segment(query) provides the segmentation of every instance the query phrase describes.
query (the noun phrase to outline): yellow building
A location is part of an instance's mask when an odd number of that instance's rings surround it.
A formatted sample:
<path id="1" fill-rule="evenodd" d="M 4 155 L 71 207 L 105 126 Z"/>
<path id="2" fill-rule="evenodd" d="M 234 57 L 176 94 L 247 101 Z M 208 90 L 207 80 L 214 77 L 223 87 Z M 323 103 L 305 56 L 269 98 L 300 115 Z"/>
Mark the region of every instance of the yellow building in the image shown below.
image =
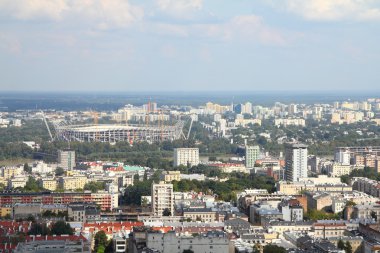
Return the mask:
<path id="1" fill-rule="evenodd" d="M 181 177 L 180 176 L 180 171 L 166 171 L 168 172 L 164 172 L 161 176 L 163 181 L 166 181 L 164 182 L 169 183 L 173 181 L 180 181 Z"/>
<path id="2" fill-rule="evenodd" d="M 8 215 L 11 215 L 12 211 L 12 208 L 10 207 L 0 207 L 0 217 L 4 217 Z"/>
<path id="3" fill-rule="evenodd" d="M 44 178 L 39 180 L 39 185 L 45 189 L 52 191 L 55 191 L 57 188 L 57 180 L 54 178 Z"/>
<path id="4" fill-rule="evenodd" d="M 58 181 L 59 181 L 59 187 L 65 190 L 70 190 L 83 189 L 85 185 L 87 182 L 87 177 L 85 176 L 79 176 L 71 177 L 65 176 L 67 177 L 60 177 Z"/>
<path id="5" fill-rule="evenodd" d="M 2 168 L 1 169 L 0 174 L 3 178 L 8 179 L 12 178 L 13 177 L 21 175 L 23 171 L 23 168 L 21 167 L 4 167 Z"/>

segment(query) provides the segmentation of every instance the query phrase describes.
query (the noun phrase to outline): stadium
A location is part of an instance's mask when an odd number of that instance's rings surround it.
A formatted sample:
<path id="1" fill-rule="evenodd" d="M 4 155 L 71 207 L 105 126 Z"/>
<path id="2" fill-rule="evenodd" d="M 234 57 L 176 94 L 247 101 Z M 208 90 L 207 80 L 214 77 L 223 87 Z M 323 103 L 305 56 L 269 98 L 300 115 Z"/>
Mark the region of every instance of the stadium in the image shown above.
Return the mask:
<path id="1" fill-rule="evenodd" d="M 112 143 L 122 141 L 127 141 L 131 143 L 146 141 L 150 143 L 180 139 L 182 135 L 182 131 L 184 123 L 182 121 L 178 121 L 175 125 L 168 125 L 159 126 L 149 125 L 133 125 L 111 124 L 97 124 L 75 125 L 70 125 L 63 121 L 53 123 L 56 135 L 56 139 L 61 140 L 68 141 L 91 142 L 107 142 Z"/>

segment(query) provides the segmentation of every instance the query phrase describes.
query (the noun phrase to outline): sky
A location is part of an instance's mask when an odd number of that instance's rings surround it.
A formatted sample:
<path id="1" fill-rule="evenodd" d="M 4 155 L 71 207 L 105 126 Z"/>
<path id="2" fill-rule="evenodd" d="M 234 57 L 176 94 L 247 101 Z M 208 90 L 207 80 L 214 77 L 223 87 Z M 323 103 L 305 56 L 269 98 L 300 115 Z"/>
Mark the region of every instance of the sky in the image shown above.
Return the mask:
<path id="1" fill-rule="evenodd" d="M 70 0 L 0 0 L 0 91 L 110 91 L 114 92 L 145 91 L 283 91 L 289 92 L 304 91 L 380 91 L 380 0 L 374 0 Z"/>

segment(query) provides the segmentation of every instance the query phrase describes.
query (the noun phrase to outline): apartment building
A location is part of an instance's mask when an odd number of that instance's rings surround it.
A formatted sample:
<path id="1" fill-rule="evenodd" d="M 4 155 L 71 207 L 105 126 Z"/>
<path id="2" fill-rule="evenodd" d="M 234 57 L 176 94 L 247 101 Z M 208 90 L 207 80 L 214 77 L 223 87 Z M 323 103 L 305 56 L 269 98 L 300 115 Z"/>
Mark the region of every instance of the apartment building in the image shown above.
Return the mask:
<path id="1" fill-rule="evenodd" d="M 197 148 L 177 148 L 175 149 L 174 150 L 174 155 L 173 166 L 176 167 L 181 165 L 186 166 L 195 166 L 199 164 L 199 149 Z"/>
<path id="2" fill-rule="evenodd" d="M 158 216 L 162 216 L 165 209 L 169 210 L 171 214 L 172 217 L 174 213 L 174 199 L 173 188 L 173 184 L 166 184 L 166 183 L 162 181 L 157 184 L 155 183 L 152 184 L 152 209 L 153 215 Z"/>

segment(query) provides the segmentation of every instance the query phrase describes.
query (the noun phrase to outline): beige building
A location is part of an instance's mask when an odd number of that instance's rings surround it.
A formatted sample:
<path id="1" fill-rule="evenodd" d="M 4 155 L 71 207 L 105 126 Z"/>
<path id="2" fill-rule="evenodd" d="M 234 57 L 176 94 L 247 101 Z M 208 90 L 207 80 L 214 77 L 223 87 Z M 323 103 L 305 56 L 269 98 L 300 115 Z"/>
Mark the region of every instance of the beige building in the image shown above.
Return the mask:
<path id="1" fill-rule="evenodd" d="M 78 176 L 80 175 L 73 177 L 60 177 L 58 181 L 59 183 L 59 187 L 65 190 L 70 190 L 83 189 L 88 180 L 86 176 Z"/>
<path id="2" fill-rule="evenodd" d="M 161 176 L 161 181 L 162 179 L 165 183 L 169 183 L 173 181 L 180 181 L 181 179 L 180 171 L 166 171 L 168 172 L 163 172 Z"/>
<path id="3" fill-rule="evenodd" d="M 174 159 L 173 163 L 174 167 L 176 167 L 181 165 L 188 166 L 186 165 L 195 166 L 199 164 L 199 149 L 197 148 L 178 148 L 174 149 Z"/>
<path id="4" fill-rule="evenodd" d="M 19 176 L 21 175 L 23 171 L 23 167 L 4 167 L 0 168 L 0 175 L 5 179 L 9 179 L 13 177 Z"/>
<path id="5" fill-rule="evenodd" d="M 165 182 L 161 181 L 161 182 L 157 184 L 153 183 L 152 186 L 152 192 L 151 190 L 152 198 L 152 211 L 154 216 L 163 216 L 163 213 L 165 209 L 169 210 L 172 217 L 174 214 L 174 199 L 173 188 L 173 184 L 165 184 Z"/>
<path id="6" fill-rule="evenodd" d="M 333 237 L 340 237 L 344 236 L 344 234 L 347 228 L 346 224 L 343 222 L 334 221 L 325 223 L 322 222 L 318 222 L 314 224 L 314 228 L 315 234 L 313 235 L 317 238 L 321 238 L 326 239 Z"/>
<path id="7" fill-rule="evenodd" d="M 312 230 L 313 224 L 313 223 L 308 221 L 308 222 L 299 221 L 295 222 L 283 221 L 274 221 L 270 223 L 269 227 L 271 230 L 280 234 L 282 234 L 285 232 L 300 232 L 305 233 Z"/>
<path id="8" fill-rule="evenodd" d="M 208 102 L 207 104 L 206 102 L 206 106 L 205 109 L 209 111 L 214 111 L 216 113 L 223 113 L 229 110 L 231 108 L 228 106 L 224 106 L 217 104 L 211 103 L 213 102 Z"/>
<path id="9" fill-rule="evenodd" d="M 309 193 L 311 192 L 306 192 L 307 200 L 307 204 L 308 210 L 313 209 L 320 210 L 324 210 L 332 207 L 332 199 L 331 195 L 325 192 L 317 192 Z"/>
<path id="10" fill-rule="evenodd" d="M 58 183 L 57 185 L 57 180 L 54 178 L 43 178 L 38 181 L 38 182 L 40 186 L 41 187 L 48 190 L 53 191 L 55 191 L 57 189 Z"/>
<path id="11" fill-rule="evenodd" d="M 8 180 L 8 188 L 13 189 L 17 188 L 21 188 L 25 187 L 27 181 L 27 177 L 21 176 L 13 178 L 12 178 Z"/>
<path id="12" fill-rule="evenodd" d="M 333 184 L 334 183 L 317 184 L 313 184 L 315 183 L 309 181 L 303 182 L 289 182 L 281 181 L 275 184 L 278 192 L 288 195 L 292 195 L 299 194 L 304 191 L 314 191 L 335 192 L 347 192 L 352 191 L 352 186 L 343 183 L 339 183 Z"/>
<path id="13" fill-rule="evenodd" d="M 186 209 L 183 211 L 183 215 L 185 220 L 189 218 L 192 221 L 212 222 L 216 221 L 216 213 L 214 210 L 213 212 L 211 208 L 188 208 L 190 209 Z"/>
<path id="14" fill-rule="evenodd" d="M 333 177 L 340 177 L 344 175 L 349 175 L 353 170 L 358 169 L 364 169 L 364 166 L 360 165 L 356 166 L 357 165 L 347 165 L 339 163 L 335 163 L 327 167 L 327 170 L 330 176 Z"/>

